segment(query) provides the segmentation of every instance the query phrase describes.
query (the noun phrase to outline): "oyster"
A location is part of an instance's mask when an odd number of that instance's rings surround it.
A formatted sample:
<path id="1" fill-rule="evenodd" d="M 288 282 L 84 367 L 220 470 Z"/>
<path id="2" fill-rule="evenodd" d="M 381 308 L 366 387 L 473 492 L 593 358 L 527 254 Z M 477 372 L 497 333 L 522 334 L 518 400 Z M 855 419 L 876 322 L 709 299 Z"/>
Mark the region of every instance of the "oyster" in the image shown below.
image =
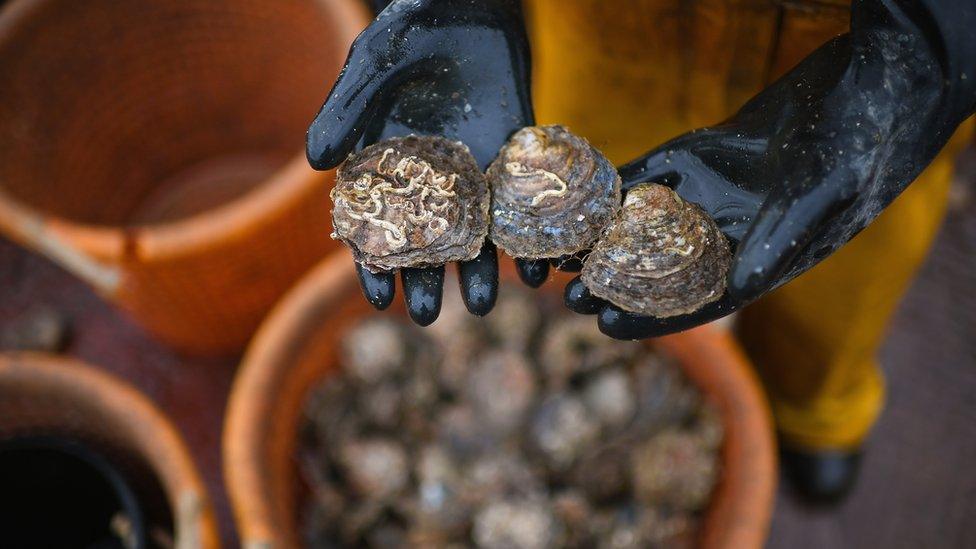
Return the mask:
<path id="1" fill-rule="evenodd" d="M 477 547 L 488 549 L 506 549 L 514 547 L 528 549 L 543 549 L 549 547 L 559 546 L 559 542 L 562 526 L 546 502 L 541 498 L 517 499 L 493 501 L 479 510 L 474 519 L 472 537 Z"/>
<path id="2" fill-rule="evenodd" d="M 601 231 L 619 208 L 621 197 L 620 178 L 612 164 L 598 151 L 583 139 L 572 134 L 563 126 L 525 127 L 514 134 L 488 169 L 487 174 L 492 196 L 491 208 L 492 218 L 490 233 L 492 240 L 512 257 L 531 259 L 551 258 L 568 255 L 587 249 L 597 240 Z"/>
<path id="3" fill-rule="evenodd" d="M 714 459 L 714 452 L 697 433 L 670 428 L 643 442 L 633 450 L 631 457 L 631 470 L 634 492 L 637 499 L 646 503 L 664 504 L 676 509 L 695 510 L 703 508 L 708 502 L 718 478 L 718 466 Z"/>
<path id="4" fill-rule="evenodd" d="M 334 238 L 341 240 L 352 249 L 355 259 L 374 272 L 410 267 L 436 266 L 450 261 L 469 260 L 477 256 L 487 235 L 489 194 L 486 181 L 466 145 L 439 137 L 412 136 L 391 138 L 372 145 L 352 155 L 338 168 L 336 184 L 332 191 Z"/>
<path id="5" fill-rule="evenodd" d="M 563 392 L 550 395 L 538 405 L 528 427 L 530 442 L 541 455 L 549 468 L 556 473 L 568 470 L 582 453 L 598 439 L 600 425 L 577 396 Z"/>
<path id="6" fill-rule="evenodd" d="M 607 228 L 583 266 L 582 280 L 591 293 L 631 312 L 660 317 L 666 317 L 690 313 L 720 298 L 725 289 L 726 274 L 731 264 L 731 252 L 727 241 L 713 220 L 698 206 L 684 201 L 671 189 L 657 184 L 642 184 L 629 191 L 619 214 Z"/>
<path id="7" fill-rule="evenodd" d="M 494 430 L 499 433 L 509 433 L 519 427 L 535 396 L 536 387 L 530 363 L 524 355 L 515 352 L 496 350 L 487 353 L 469 366 L 467 396 L 472 403 L 484 429 Z"/>
<path id="8" fill-rule="evenodd" d="M 350 486 L 355 493 L 367 499 L 384 499 L 395 494 L 406 486 L 409 479 L 408 456 L 404 447 L 394 440 L 383 438 L 369 438 L 349 441 L 342 445 L 341 458 L 343 469 L 347 476 Z"/>

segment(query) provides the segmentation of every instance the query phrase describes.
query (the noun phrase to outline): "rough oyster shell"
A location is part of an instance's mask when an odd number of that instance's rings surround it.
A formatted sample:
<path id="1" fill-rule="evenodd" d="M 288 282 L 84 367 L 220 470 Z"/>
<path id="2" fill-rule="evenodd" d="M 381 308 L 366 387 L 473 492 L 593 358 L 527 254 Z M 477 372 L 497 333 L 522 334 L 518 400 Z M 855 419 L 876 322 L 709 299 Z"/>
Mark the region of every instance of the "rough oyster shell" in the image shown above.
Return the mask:
<path id="1" fill-rule="evenodd" d="M 558 257 L 588 249 L 598 238 L 602 229 L 619 209 L 621 196 L 619 176 L 614 167 L 602 154 L 583 139 L 572 134 L 563 126 L 525 127 L 514 134 L 488 169 L 487 175 L 492 194 L 492 219 L 490 233 L 492 240 L 512 257 L 535 259 Z"/>
<path id="2" fill-rule="evenodd" d="M 672 189 L 656 184 L 643 184 L 629 190 L 621 212 L 608 227 L 584 264 L 581 279 L 591 293 L 629 311 L 657 317 L 667 317 L 694 312 L 704 305 L 720 298 L 724 291 L 727 272 L 731 264 L 731 254 L 727 240 L 710 217 L 699 206 L 683 201 Z"/>
<path id="3" fill-rule="evenodd" d="M 486 181 L 466 145 L 439 137 L 411 136 L 384 140 L 350 156 L 338 169 L 336 183 L 332 191 L 334 236 L 352 248 L 355 259 L 374 272 L 410 267 L 436 266 L 447 262 L 472 259 L 477 256 L 487 235 L 489 194 Z"/>

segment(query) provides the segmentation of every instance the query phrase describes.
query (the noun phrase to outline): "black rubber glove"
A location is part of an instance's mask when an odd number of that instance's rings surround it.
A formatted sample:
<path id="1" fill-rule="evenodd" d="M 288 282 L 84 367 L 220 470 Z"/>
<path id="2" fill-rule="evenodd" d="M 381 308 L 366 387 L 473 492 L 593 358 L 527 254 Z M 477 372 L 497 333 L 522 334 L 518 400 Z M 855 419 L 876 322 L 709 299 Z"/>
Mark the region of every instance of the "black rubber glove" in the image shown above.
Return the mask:
<path id="1" fill-rule="evenodd" d="M 534 123 L 529 86 L 529 49 L 519 0 L 398 0 L 389 4 L 354 42 L 344 68 L 307 135 L 307 155 L 312 167 L 322 170 L 337 166 L 351 152 L 385 138 L 410 134 L 439 135 L 467 144 L 483 171 L 513 131 Z M 477 259 L 460 263 L 461 292 L 468 310 L 480 316 L 489 312 L 496 301 L 498 282 L 497 254 L 494 246 L 488 241 Z M 440 311 L 444 267 L 402 270 L 402 281 L 409 313 L 416 323 L 427 325 L 436 319 Z M 380 310 L 388 306 L 395 295 L 394 273 L 374 274 L 359 266 L 360 279 L 367 299 Z"/>
<path id="2" fill-rule="evenodd" d="M 736 250 L 724 297 L 693 314 L 661 319 L 627 313 L 593 297 L 577 278 L 566 287 L 566 305 L 583 314 L 598 314 L 600 330 L 613 337 L 627 339 L 651 337 L 685 329 L 727 315 L 799 275 L 839 248 L 866 226 L 932 161 L 960 123 L 976 110 L 976 2 L 948 0 L 854 0 L 850 33 L 825 44 L 789 73 L 745 105 L 732 119 L 718 126 L 685 134 L 621 168 L 625 189 L 649 180 L 669 185 L 686 199 L 699 204 L 715 219 Z"/>

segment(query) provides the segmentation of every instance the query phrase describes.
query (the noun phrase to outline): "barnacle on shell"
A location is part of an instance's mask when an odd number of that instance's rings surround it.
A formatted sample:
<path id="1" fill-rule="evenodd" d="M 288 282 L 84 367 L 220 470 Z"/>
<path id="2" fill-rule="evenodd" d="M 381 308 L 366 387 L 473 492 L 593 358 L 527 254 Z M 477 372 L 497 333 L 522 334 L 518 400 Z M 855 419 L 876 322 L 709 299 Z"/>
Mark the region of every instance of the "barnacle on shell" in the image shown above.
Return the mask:
<path id="1" fill-rule="evenodd" d="M 592 293 L 628 311 L 659 317 L 667 317 L 694 312 L 704 305 L 720 298 L 725 289 L 726 275 L 731 263 L 731 254 L 727 240 L 714 222 L 699 206 L 683 201 L 672 189 L 656 184 L 642 184 L 629 190 L 621 212 L 607 228 L 583 266 L 582 281 Z"/>
<path id="2" fill-rule="evenodd" d="M 611 163 L 585 140 L 572 134 L 563 126 L 524 127 L 511 137 L 487 171 L 487 175 L 492 195 L 490 236 L 495 243 L 513 257 L 532 259 L 550 258 L 572 254 L 589 248 L 619 208 L 621 193 L 619 176 Z"/>
<path id="3" fill-rule="evenodd" d="M 488 231 L 488 209 L 489 195 L 486 181 L 466 145 L 439 137 L 411 136 L 388 139 L 367 147 L 351 156 L 338 168 L 336 186 L 332 189 L 334 237 L 343 241 L 352 249 L 355 259 L 374 272 L 410 267 L 434 266 L 453 261 L 473 259 L 479 252 Z"/>

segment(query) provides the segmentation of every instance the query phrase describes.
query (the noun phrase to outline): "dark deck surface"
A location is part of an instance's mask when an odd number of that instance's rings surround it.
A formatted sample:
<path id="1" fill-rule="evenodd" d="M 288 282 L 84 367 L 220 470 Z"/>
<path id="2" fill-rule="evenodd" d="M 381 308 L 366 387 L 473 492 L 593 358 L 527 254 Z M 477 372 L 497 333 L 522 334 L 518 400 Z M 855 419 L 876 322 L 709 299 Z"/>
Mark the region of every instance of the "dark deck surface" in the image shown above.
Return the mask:
<path id="1" fill-rule="evenodd" d="M 968 168 L 956 183 L 952 208 L 932 254 L 895 319 L 881 357 L 890 387 L 887 408 L 869 443 L 862 478 L 850 500 L 835 510 L 814 510 L 798 505 L 785 485 L 780 488 L 769 544 L 776 548 L 871 547 L 976 547 L 976 330 L 976 169 Z M 26 311 L 43 306 L 53 307 L 69 317 L 75 334 L 67 351 L 130 380 L 168 411 L 183 431 L 205 473 L 213 493 L 219 494 L 217 504 L 225 539 L 232 540 L 233 534 L 220 474 L 219 436 L 223 411 L 237 358 L 218 360 L 181 359 L 154 342 L 86 288 L 42 258 L 24 252 L 0 238 L 0 331 L 18 321 Z"/>
<path id="2" fill-rule="evenodd" d="M 881 356 L 888 386 L 887 406 L 868 444 L 860 482 L 847 502 L 836 510 L 820 511 L 803 508 L 791 498 L 787 488 L 781 484 L 769 545 L 776 548 L 949 548 L 976 547 L 976 154 L 971 152 L 961 161 L 948 216 L 933 250 L 892 323 Z"/>

